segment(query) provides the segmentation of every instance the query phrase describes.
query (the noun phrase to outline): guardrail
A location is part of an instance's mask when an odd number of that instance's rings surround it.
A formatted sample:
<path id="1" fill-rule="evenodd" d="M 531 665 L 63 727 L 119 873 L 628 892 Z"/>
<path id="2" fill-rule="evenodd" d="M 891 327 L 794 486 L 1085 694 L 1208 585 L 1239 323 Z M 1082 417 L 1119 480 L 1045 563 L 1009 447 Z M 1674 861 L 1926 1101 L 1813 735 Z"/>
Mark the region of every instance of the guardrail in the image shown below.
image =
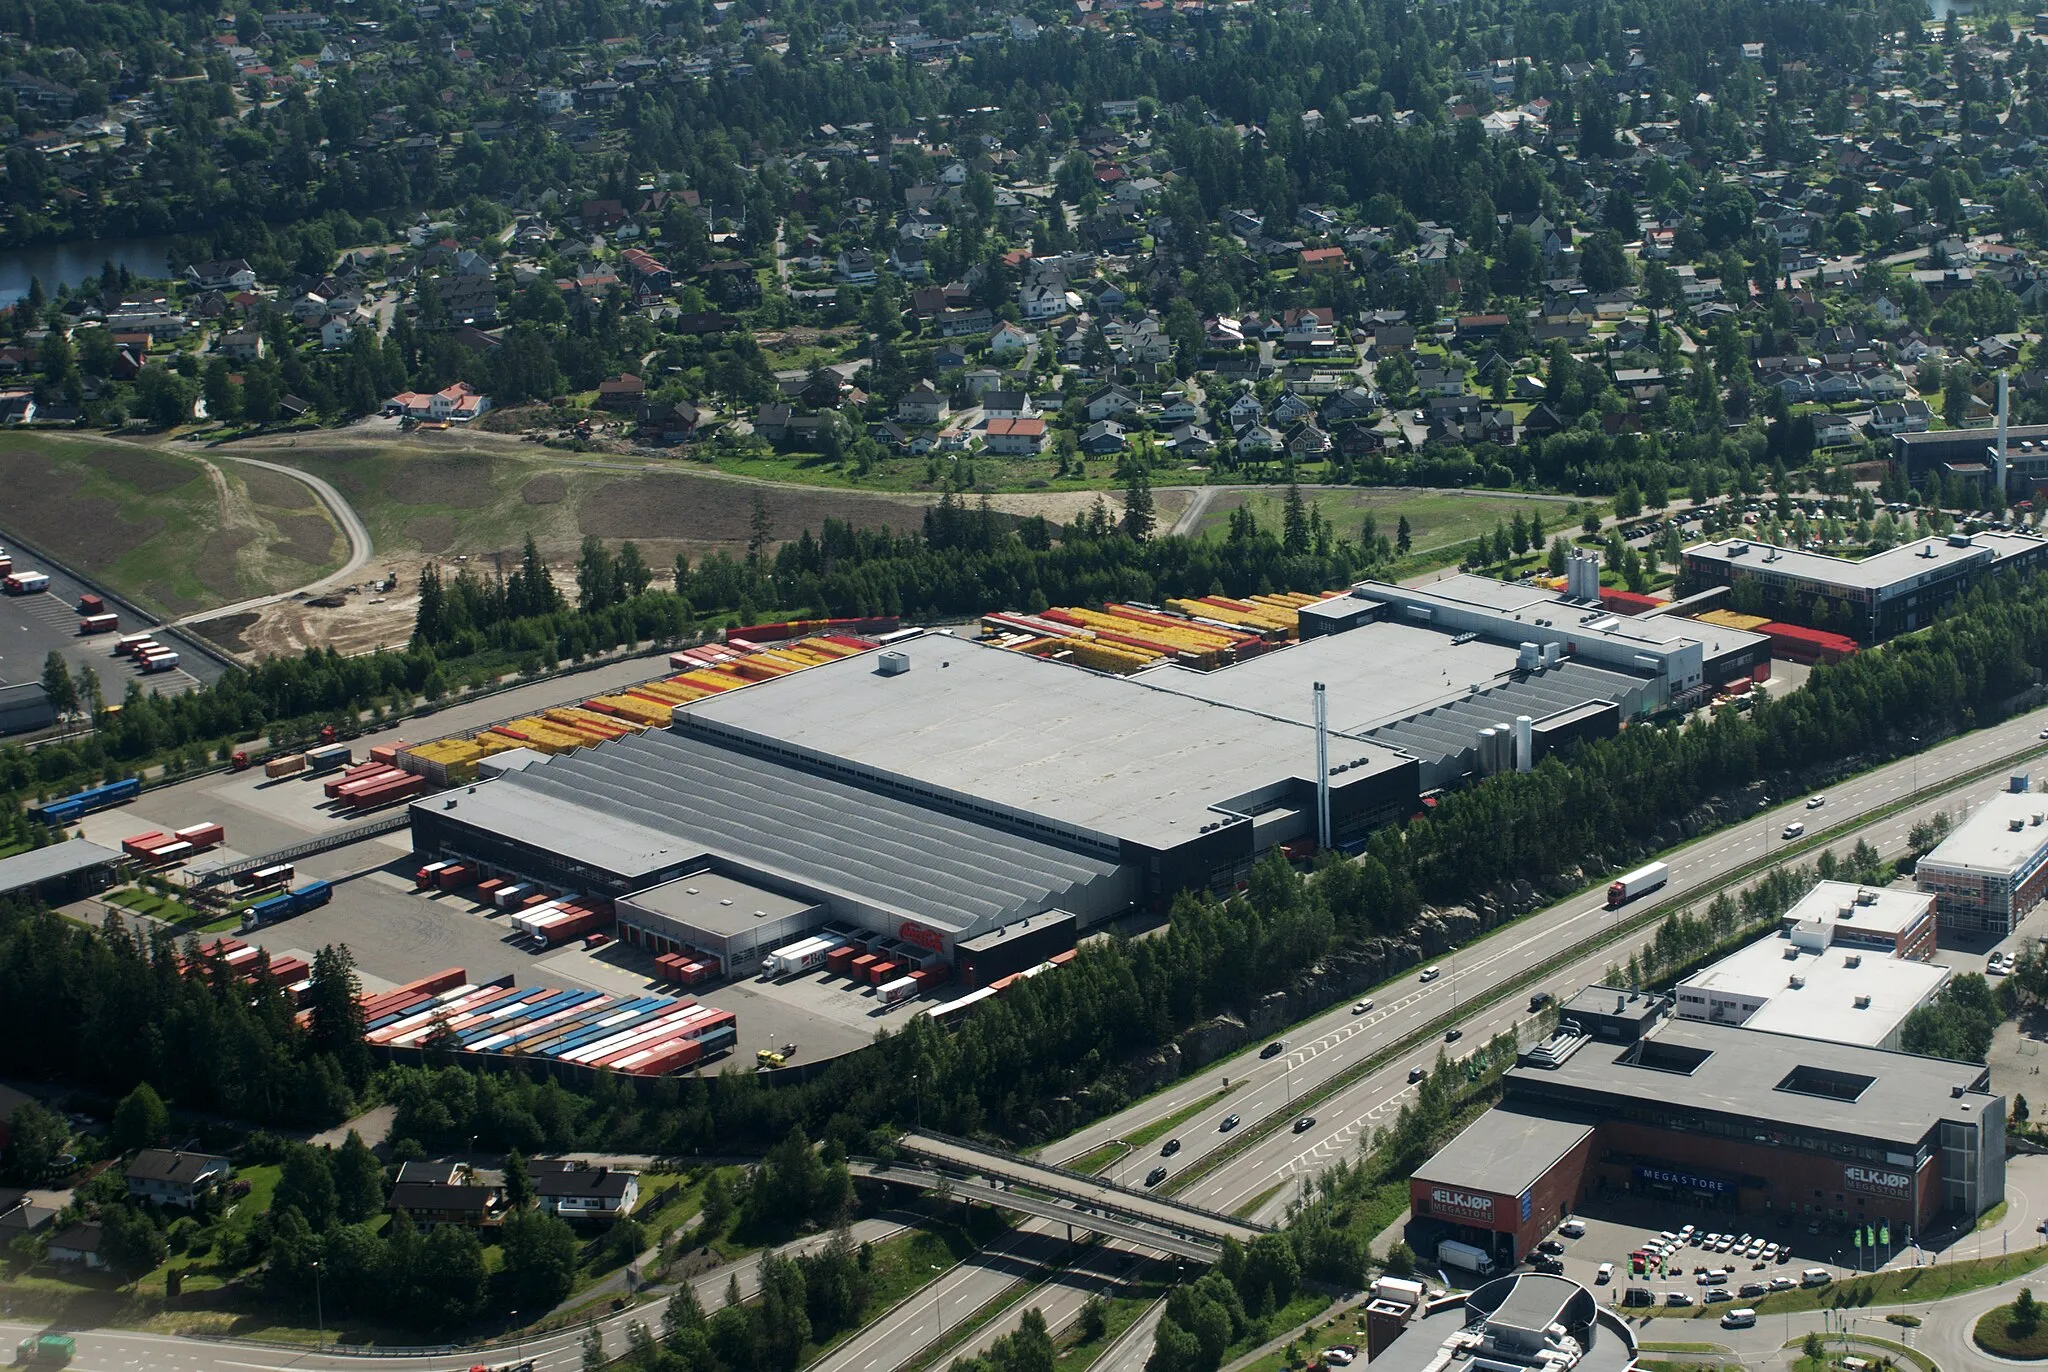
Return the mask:
<path id="1" fill-rule="evenodd" d="M 1940 788 L 1925 795 L 1916 787 L 1909 795 L 1790 842 L 1703 885 L 1670 895 L 1587 937 L 1428 1022 L 1294 1099 L 1287 1111 L 1271 1113 L 1233 1135 L 1229 1144 L 1195 1160 L 1163 1184 L 1164 1190 L 1179 1190 L 1207 1176 L 1255 1144 L 1271 1136 L 1287 1116 L 1317 1106 L 1480 1010 L 1491 1008 L 1536 985 L 1557 970 L 1627 938 L 1712 896 L 1740 885 L 1787 860 L 1808 855 L 1873 824 L 1954 791 L 2006 772 L 2017 760 L 2040 749 L 2032 743 L 2003 755 L 1997 760 L 1934 784 Z M 1598 882 L 1565 899 L 1575 899 L 1598 889 Z M 1758 817 L 1751 816 L 1714 832 L 1723 833 Z M 1514 927 L 1520 921 L 1510 921 L 1491 932 Z"/>
<path id="2" fill-rule="evenodd" d="M 916 1130 L 899 1140 L 897 1146 L 916 1151 L 912 1140 L 920 1136 L 1005 1163 L 1023 1174 L 1051 1174 L 1085 1186 L 1091 1194 L 1104 1188 L 1152 1205 L 1162 1205 L 1201 1220 L 1266 1233 L 1277 1232 L 1272 1227 L 1226 1215 L 1155 1193 L 1133 1190 L 1102 1177 L 1035 1160 L 1010 1152 L 930 1130 Z"/>
<path id="3" fill-rule="evenodd" d="M 409 807 L 369 821 L 338 830 L 256 857 L 245 858 L 190 872 L 195 886 L 203 889 L 245 873 L 343 847 L 407 827 L 410 822 Z"/>

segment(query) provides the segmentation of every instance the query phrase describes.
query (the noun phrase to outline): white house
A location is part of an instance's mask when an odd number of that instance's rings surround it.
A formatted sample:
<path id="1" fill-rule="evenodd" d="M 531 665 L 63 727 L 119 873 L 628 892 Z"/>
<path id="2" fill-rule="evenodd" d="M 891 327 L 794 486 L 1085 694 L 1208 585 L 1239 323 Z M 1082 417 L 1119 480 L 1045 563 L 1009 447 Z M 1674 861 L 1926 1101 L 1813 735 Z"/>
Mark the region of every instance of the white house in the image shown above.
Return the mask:
<path id="1" fill-rule="evenodd" d="M 158 1148 L 145 1148 L 125 1168 L 129 1195 L 163 1204 L 191 1208 L 206 1192 L 232 1177 L 232 1164 L 227 1157 Z"/>
<path id="2" fill-rule="evenodd" d="M 538 1206 L 545 1212 L 567 1220 L 588 1219 L 609 1219 L 630 1214 L 637 1206 L 641 1193 L 636 1173 L 607 1167 L 584 1167 L 564 1159 L 535 1159 L 530 1170 Z"/>

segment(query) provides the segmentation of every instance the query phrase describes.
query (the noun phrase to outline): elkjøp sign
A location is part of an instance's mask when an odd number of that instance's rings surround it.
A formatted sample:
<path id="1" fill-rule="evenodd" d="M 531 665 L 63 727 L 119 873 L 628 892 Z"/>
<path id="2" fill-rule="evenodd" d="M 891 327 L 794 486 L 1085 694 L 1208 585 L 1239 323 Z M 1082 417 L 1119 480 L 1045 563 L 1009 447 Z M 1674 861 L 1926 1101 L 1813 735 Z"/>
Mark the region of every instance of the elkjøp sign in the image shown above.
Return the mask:
<path id="1" fill-rule="evenodd" d="M 1857 1166 L 1845 1166 L 1843 1172 L 1845 1189 L 1886 1196 L 1905 1196 L 1910 1189 L 1913 1180 L 1909 1173 Z"/>
<path id="2" fill-rule="evenodd" d="M 1434 1188 L 1430 1197 L 1432 1210 L 1439 1214 L 1468 1218 L 1487 1223 L 1491 1223 L 1494 1207 L 1493 1199 L 1490 1195 L 1469 1193 L 1448 1188 Z"/>

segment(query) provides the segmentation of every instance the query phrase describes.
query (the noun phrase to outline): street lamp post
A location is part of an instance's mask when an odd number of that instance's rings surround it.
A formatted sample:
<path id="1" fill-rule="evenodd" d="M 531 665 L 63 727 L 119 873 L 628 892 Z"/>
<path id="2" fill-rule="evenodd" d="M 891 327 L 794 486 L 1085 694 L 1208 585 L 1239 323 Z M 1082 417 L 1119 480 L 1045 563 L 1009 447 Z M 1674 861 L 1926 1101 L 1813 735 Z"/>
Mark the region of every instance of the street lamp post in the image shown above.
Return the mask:
<path id="1" fill-rule="evenodd" d="M 316 1281 L 316 1316 L 318 1332 L 318 1346 L 324 1349 L 325 1342 L 324 1327 L 324 1296 L 322 1286 L 322 1263 L 316 1259 L 311 1264 Z"/>
<path id="2" fill-rule="evenodd" d="M 939 1334 L 943 1335 L 943 1290 L 942 1285 L 935 1285 L 935 1313 Z M 931 1270 L 935 1272 L 942 1272 L 943 1268 L 936 1264 L 929 1264 Z"/>

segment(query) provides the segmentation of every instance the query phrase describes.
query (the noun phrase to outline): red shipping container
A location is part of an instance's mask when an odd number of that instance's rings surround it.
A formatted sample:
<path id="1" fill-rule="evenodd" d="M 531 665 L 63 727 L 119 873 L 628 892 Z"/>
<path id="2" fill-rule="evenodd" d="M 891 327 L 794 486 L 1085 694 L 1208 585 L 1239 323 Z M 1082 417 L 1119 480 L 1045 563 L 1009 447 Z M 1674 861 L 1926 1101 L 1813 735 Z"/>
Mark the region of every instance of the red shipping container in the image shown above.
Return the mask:
<path id="1" fill-rule="evenodd" d="M 224 841 L 224 828 L 221 824 L 209 822 L 174 831 L 174 837 L 180 840 L 191 844 L 196 848 L 214 846 Z"/>
<path id="2" fill-rule="evenodd" d="M 1064 965 L 1073 960 L 1077 953 L 1077 949 L 1068 949 L 1050 956 L 1047 960 L 1055 965 Z"/>
<path id="3" fill-rule="evenodd" d="M 122 850 L 132 857 L 143 858 L 154 848 L 162 846 L 170 841 L 169 836 L 161 831 L 151 831 L 132 836 L 121 841 Z"/>
<path id="4" fill-rule="evenodd" d="M 697 1040 L 689 1039 L 664 1045 L 651 1056 L 622 1070 L 629 1075 L 648 1077 L 662 1076 L 694 1065 L 701 1055 L 701 1045 Z"/>
<path id="5" fill-rule="evenodd" d="M 369 751 L 370 758 L 374 761 L 394 765 L 400 744 L 380 744 L 372 747 Z"/>
<path id="6" fill-rule="evenodd" d="M 878 987 L 900 975 L 898 964 L 888 961 L 878 961 L 869 967 L 866 974 L 869 984 Z"/>
<path id="7" fill-rule="evenodd" d="M 869 971 L 878 960 L 874 954 L 859 954 L 848 965 L 848 974 L 857 980 L 864 981 L 868 979 Z"/>
<path id="8" fill-rule="evenodd" d="M 520 902 L 520 908 L 525 909 L 545 902 L 554 898 L 543 891 L 522 898 Z"/>
<path id="9" fill-rule="evenodd" d="M 488 896 L 500 889 L 505 883 L 504 878 L 490 878 L 479 883 L 477 888 L 480 894 Z"/>
<path id="10" fill-rule="evenodd" d="M 436 886 L 442 890 L 452 890 L 468 884 L 475 875 L 474 869 L 466 864 L 459 863 L 443 869 L 435 875 Z"/>
<path id="11" fill-rule="evenodd" d="M 827 968 L 829 972 L 842 975 L 846 973 L 858 951 L 854 945 L 844 945 L 829 952 L 827 956 Z"/>

